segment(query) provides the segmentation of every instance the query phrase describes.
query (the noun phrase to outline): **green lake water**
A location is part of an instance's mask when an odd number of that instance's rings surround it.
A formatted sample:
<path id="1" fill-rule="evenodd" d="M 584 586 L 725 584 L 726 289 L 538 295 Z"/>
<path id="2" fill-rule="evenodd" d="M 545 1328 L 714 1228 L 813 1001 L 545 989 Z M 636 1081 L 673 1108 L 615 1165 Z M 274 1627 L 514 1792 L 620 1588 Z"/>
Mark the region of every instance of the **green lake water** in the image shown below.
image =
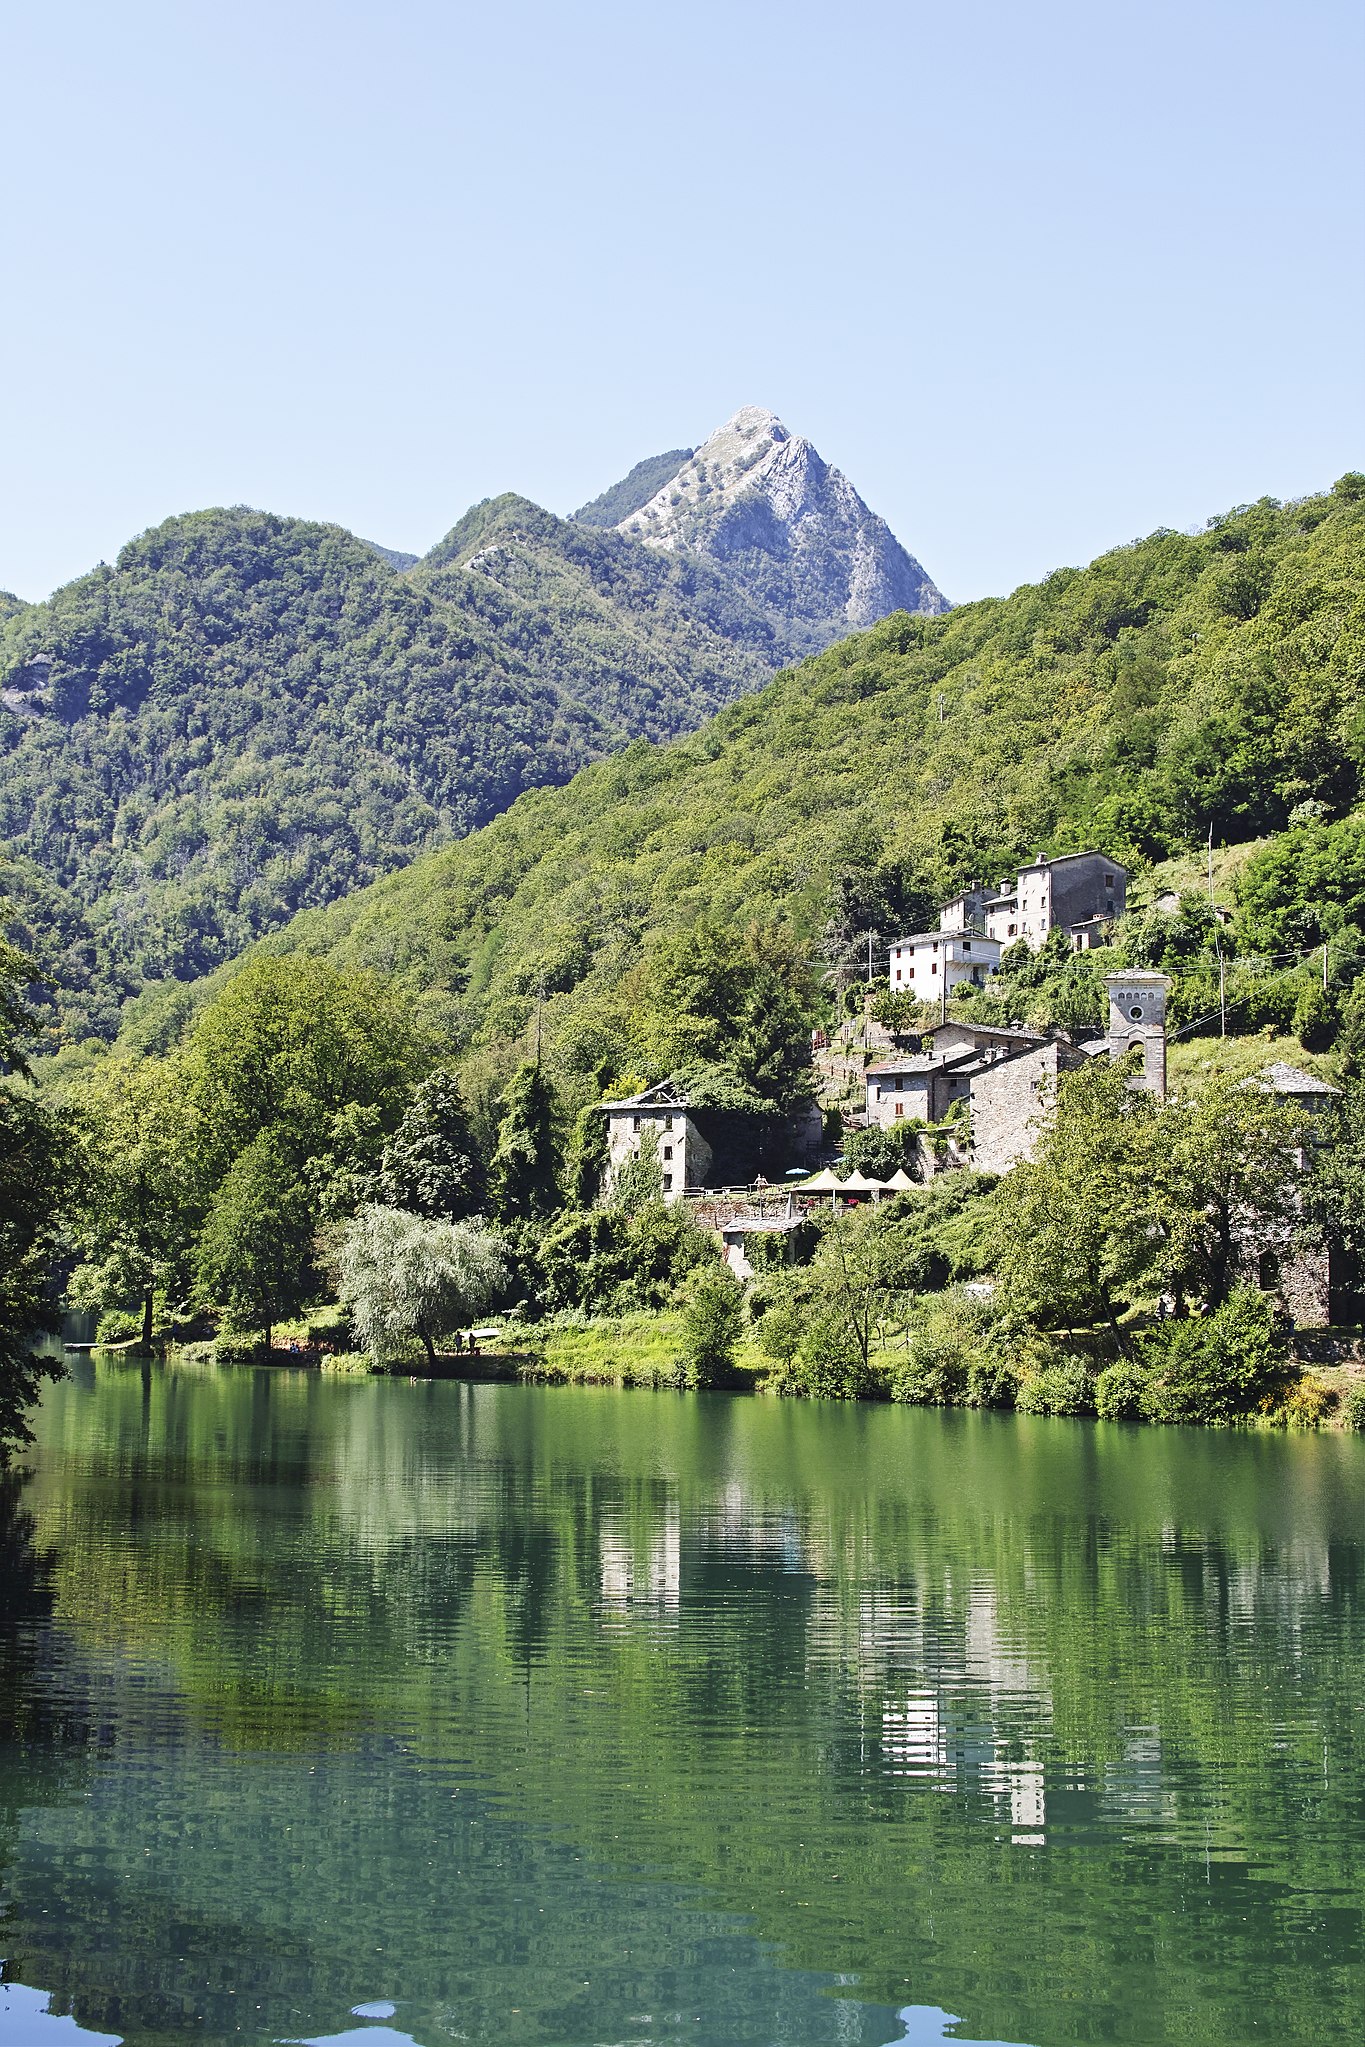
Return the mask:
<path id="1" fill-rule="evenodd" d="M 333 1379 L 301 1372 L 199 1372 L 83 1363 L 46 1397 L 28 1477 L 0 1487 L 0 2034 L 5 2047 L 154 2042 L 586 2043 L 1008 2043 L 1356 2041 L 1365 2029 L 1365 1438 L 1260 1436 L 704 1396 Z"/>

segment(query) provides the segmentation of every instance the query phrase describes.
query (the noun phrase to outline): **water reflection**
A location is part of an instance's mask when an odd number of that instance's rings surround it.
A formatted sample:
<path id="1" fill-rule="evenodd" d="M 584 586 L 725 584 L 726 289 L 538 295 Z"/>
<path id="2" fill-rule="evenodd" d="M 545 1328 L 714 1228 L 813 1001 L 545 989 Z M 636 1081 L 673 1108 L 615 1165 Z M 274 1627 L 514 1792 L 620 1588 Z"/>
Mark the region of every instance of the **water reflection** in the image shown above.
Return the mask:
<path id="1" fill-rule="evenodd" d="M 95 2033 L 82 2027 L 69 2015 L 53 2013 L 51 1995 L 5 1979 L 4 1965 L 0 1962 L 0 2034 L 8 2047 L 120 2047 L 119 2036 Z"/>
<path id="2" fill-rule="evenodd" d="M 34 1484 L 12 1511 L 15 1596 L 0 1683 L 0 1943 L 27 1981 L 53 1983 L 82 2022 L 128 2038 L 446 2040 L 804 2042 L 1332 2039 L 1349 2035 L 1365 1994 L 1362 1949 L 1365 1455 L 1350 1438 L 1242 1439 L 957 1415 L 801 1409 L 759 1402 L 89 1368 L 48 1399 Z"/>

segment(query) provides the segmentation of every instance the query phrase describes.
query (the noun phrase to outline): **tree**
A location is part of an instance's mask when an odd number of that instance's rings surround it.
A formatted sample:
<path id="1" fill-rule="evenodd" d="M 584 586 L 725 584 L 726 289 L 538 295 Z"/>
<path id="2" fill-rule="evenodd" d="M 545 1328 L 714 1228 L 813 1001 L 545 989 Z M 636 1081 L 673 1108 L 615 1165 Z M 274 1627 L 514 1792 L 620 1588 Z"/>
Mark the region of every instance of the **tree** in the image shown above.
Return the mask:
<path id="1" fill-rule="evenodd" d="M 195 1120 L 179 1062 L 171 1060 L 135 1060 L 112 1054 L 84 1076 L 75 1104 L 83 1136 L 81 1221 L 78 1236 L 84 1262 L 72 1277 L 71 1296 L 81 1306 L 124 1307 L 141 1302 L 143 1350 L 151 1348 L 155 1293 L 187 1283 L 189 1251 L 204 1208 Z"/>
<path id="2" fill-rule="evenodd" d="M 464 1099 L 453 1071 L 439 1067 L 420 1083 L 392 1136 L 385 1143 L 375 1187 L 380 1204 L 426 1217 L 453 1220 L 472 1214 L 482 1205 L 485 1188 L 484 1164 L 478 1156 Z"/>
<path id="3" fill-rule="evenodd" d="M 216 1190 L 198 1246 L 198 1283 L 209 1303 L 226 1309 L 233 1320 L 243 1326 L 261 1328 L 268 1349 L 274 1323 L 297 1311 L 316 1289 L 317 1278 L 311 1255 L 316 1221 L 313 1205 L 296 1165 L 274 1133 L 264 1132 L 238 1156 Z"/>
<path id="4" fill-rule="evenodd" d="M 1301 1222 L 1309 1132 L 1301 1112 L 1278 1099 L 1258 1082 L 1224 1079 L 1211 1082 L 1196 1095 L 1167 1102 L 1159 1120 L 1159 1173 L 1163 1191 L 1161 1260 L 1167 1283 L 1176 1293 L 1197 1292 L 1212 1310 L 1227 1302 L 1250 1244 L 1283 1243 Z"/>
<path id="5" fill-rule="evenodd" d="M 1155 1266 L 1163 1242 L 1160 1151 L 1157 1137 L 1162 1115 L 1154 1095 L 1129 1089 L 1129 1064 L 1096 1062 L 1062 1079 L 1055 1111 L 1040 1134 L 1035 1160 L 1015 1167 L 996 1196 L 996 1256 L 1002 1282 L 1045 1319 L 1069 1328 L 1103 1321 L 1120 1351 L 1124 1347 L 1118 1317 Z"/>
<path id="6" fill-rule="evenodd" d="M 633 1008 L 640 1056 L 650 1071 L 663 1074 L 697 1063 L 729 1065 L 765 1105 L 786 1109 L 811 1092 L 810 1023 L 816 1007 L 816 992 L 808 951 L 786 925 L 753 921 L 739 928 L 707 916 L 684 929 L 661 936 L 628 981 L 627 998 Z"/>
<path id="7" fill-rule="evenodd" d="M 205 1165 L 214 1179 L 265 1130 L 275 1130 L 300 1159 L 330 1151 L 336 1116 L 360 1107 L 378 1110 L 376 1140 L 396 1128 L 415 1084 L 429 1064 L 429 1047 L 411 1023 L 408 1005 L 380 977 L 358 970 L 343 971 L 304 953 L 281 958 L 257 956 L 240 969 L 199 1015 L 185 1050 L 185 1073 L 199 1122 Z"/>
<path id="8" fill-rule="evenodd" d="M 492 1204 L 495 1214 L 504 1221 L 535 1221 L 551 1214 L 559 1203 L 555 1095 L 540 1065 L 529 1063 L 518 1069 L 507 1089 L 497 1143 L 489 1174 Z"/>
<path id="9" fill-rule="evenodd" d="M 1365 1081 L 1352 1081 L 1329 1117 L 1323 1119 L 1310 1152 L 1310 1170 L 1304 1193 L 1305 1214 L 1339 1255 L 1350 1283 L 1358 1288 L 1365 1269 Z"/>
<path id="10" fill-rule="evenodd" d="M 377 1360 L 401 1356 L 413 1337 L 420 1338 L 430 1362 L 434 1364 L 436 1338 L 482 1315 L 506 1275 L 506 1253 L 489 1228 L 470 1219 L 451 1222 L 370 1204 L 350 1220 L 342 1234 L 338 1259 L 341 1299 L 350 1306 L 359 1335 Z"/>
<path id="11" fill-rule="evenodd" d="M 735 1349 L 743 1327 L 743 1290 L 732 1274 L 722 1265 L 712 1264 L 698 1269 L 688 1282 L 684 1304 L 680 1369 L 685 1384 L 695 1390 L 721 1385 L 733 1370 Z"/>
<path id="12" fill-rule="evenodd" d="M 37 1332 L 59 1326 L 49 1279 L 74 1178 L 73 1146 L 67 1123 L 36 1096 L 23 1078 L 28 1072 L 26 1050 L 32 1019 L 23 995 L 32 971 L 28 959 L 0 938 L 0 1462 L 12 1446 L 32 1440 L 24 1412 L 38 1396 L 43 1380 L 61 1376 L 61 1361 L 38 1353 L 32 1339 Z"/>
<path id="13" fill-rule="evenodd" d="M 579 1112 L 573 1126 L 565 1159 L 564 1178 L 566 1195 L 570 1205 L 581 1210 L 591 1209 L 600 1198 L 609 1160 L 607 1119 L 598 1105 L 588 1105 Z"/>

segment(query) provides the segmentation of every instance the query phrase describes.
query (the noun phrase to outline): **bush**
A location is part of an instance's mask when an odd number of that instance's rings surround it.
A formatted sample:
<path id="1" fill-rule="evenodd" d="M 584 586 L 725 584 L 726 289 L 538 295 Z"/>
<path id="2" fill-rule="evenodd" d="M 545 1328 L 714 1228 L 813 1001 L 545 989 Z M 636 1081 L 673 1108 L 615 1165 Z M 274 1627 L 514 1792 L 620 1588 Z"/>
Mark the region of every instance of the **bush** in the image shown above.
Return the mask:
<path id="1" fill-rule="evenodd" d="M 140 1339 L 142 1328 L 142 1316 L 140 1311 L 120 1309 L 106 1309 L 100 1314 L 96 1334 L 96 1344 L 113 1344 Z"/>
<path id="2" fill-rule="evenodd" d="M 1021 1350 L 1027 1339 L 1027 1325 L 1010 1311 L 1003 1311 L 961 1289 L 938 1294 L 925 1303 L 919 1320 L 910 1335 L 907 1358 L 893 1369 L 890 1385 L 892 1399 L 923 1404 L 1005 1408 L 1015 1405 Z"/>
<path id="3" fill-rule="evenodd" d="M 253 1364 L 260 1361 L 264 1354 L 263 1341 L 258 1333 L 221 1332 L 213 1343 L 213 1362 L 217 1365 Z"/>
<path id="4" fill-rule="evenodd" d="M 702 1389 L 725 1384 L 733 1378 L 736 1346 L 743 1328 L 743 1290 L 727 1268 L 715 1265 L 695 1271 L 688 1283 L 684 1297 L 682 1329 L 683 1340 L 679 1360 L 680 1381 L 692 1389 Z"/>
<path id="5" fill-rule="evenodd" d="M 1286 1377 L 1286 1348 L 1266 1299 L 1251 1287 L 1237 1288 L 1226 1303 L 1209 1316 L 1171 1321 L 1143 1337 L 1139 1354 L 1150 1375 L 1141 1406 L 1148 1419 L 1171 1423 L 1228 1423 L 1272 1404 Z"/>
<path id="6" fill-rule="evenodd" d="M 1018 1376 L 1007 1357 L 997 1352 L 978 1352 L 968 1362 L 963 1404 L 970 1407 L 1007 1409 L 1015 1407 L 1019 1382 Z"/>
<path id="7" fill-rule="evenodd" d="M 1101 1418 L 1113 1420 L 1135 1420 L 1141 1418 L 1149 1375 L 1141 1366 L 1126 1360 L 1111 1365 L 1101 1372 L 1095 1386 L 1095 1410 Z"/>
<path id="8" fill-rule="evenodd" d="M 1344 1396 L 1341 1403 L 1342 1418 L 1346 1427 L 1361 1432 L 1365 1432 L 1365 1384 L 1356 1384 Z"/>
<path id="9" fill-rule="evenodd" d="M 811 1397 L 843 1399 L 865 1397 L 877 1387 L 877 1378 L 865 1362 L 856 1337 L 845 1316 L 836 1309 L 827 1309 L 808 1322 L 796 1355 L 777 1381 L 779 1391 Z"/>
<path id="10" fill-rule="evenodd" d="M 893 1401 L 933 1405 L 959 1405 L 967 1388 L 968 1366 L 979 1332 L 968 1304 L 958 1295 L 934 1301 L 910 1336 L 907 1359 L 893 1368 L 889 1385 Z"/>
<path id="11" fill-rule="evenodd" d="M 1286 1392 L 1282 1413 L 1285 1426 L 1293 1428 L 1318 1428 L 1335 1405 L 1335 1397 L 1330 1387 L 1313 1373 L 1304 1373 Z"/>
<path id="12" fill-rule="evenodd" d="M 1095 1382 L 1086 1361 L 1076 1355 L 1065 1355 L 1020 1378 L 1015 1400 L 1016 1411 L 1024 1414 L 1058 1417 L 1094 1414 L 1096 1407 Z"/>

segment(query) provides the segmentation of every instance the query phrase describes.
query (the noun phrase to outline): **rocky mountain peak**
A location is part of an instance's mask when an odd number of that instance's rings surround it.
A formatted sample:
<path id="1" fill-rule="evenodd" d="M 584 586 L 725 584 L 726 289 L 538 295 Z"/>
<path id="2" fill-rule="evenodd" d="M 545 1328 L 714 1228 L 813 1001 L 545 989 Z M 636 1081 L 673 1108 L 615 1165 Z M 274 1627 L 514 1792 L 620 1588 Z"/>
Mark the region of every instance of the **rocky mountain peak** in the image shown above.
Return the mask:
<path id="1" fill-rule="evenodd" d="M 809 439 L 792 435 L 775 413 L 753 404 L 742 408 L 711 434 L 639 509 L 620 521 L 617 529 L 653 548 L 688 551 L 707 557 L 772 609 L 805 626 L 810 646 L 823 645 L 850 629 L 864 627 L 898 608 L 933 616 L 949 609 L 948 601 L 841 473 L 824 461 Z"/>

